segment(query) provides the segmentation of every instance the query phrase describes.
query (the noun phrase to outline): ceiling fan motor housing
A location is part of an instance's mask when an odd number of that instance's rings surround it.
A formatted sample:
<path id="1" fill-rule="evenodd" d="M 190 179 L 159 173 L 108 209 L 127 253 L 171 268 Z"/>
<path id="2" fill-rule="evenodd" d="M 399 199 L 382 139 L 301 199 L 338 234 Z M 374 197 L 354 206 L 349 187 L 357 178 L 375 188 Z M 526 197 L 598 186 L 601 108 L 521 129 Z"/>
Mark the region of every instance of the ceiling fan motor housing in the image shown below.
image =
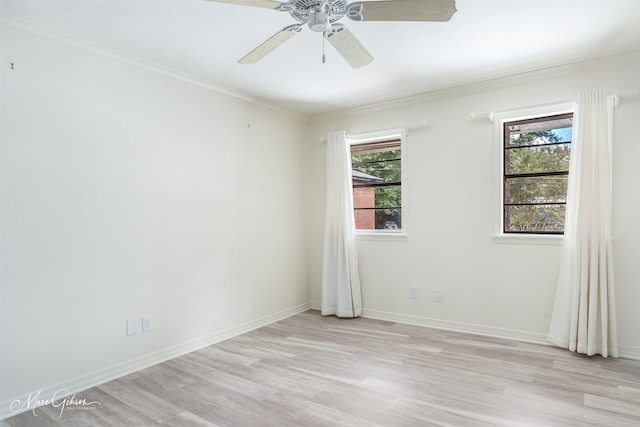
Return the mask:
<path id="1" fill-rule="evenodd" d="M 326 1 L 316 0 L 289 0 L 289 2 L 281 4 L 278 8 L 278 10 L 286 11 L 296 20 L 301 23 L 311 22 L 313 18 L 310 16 L 316 13 L 322 12 L 328 15 L 328 23 L 333 23 L 342 18 L 347 6 L 347 0 L 330 0 Z"/>
<path id="2" fill-rule="evenodd" d="M 327 31 L 331 28 L 330 17 L 329 13 L 322 11 L 313 11 L 313 9 L 309 15 L 309 21 L 308 25 L 311 30 L 315 32 L 323 32 Z"/>

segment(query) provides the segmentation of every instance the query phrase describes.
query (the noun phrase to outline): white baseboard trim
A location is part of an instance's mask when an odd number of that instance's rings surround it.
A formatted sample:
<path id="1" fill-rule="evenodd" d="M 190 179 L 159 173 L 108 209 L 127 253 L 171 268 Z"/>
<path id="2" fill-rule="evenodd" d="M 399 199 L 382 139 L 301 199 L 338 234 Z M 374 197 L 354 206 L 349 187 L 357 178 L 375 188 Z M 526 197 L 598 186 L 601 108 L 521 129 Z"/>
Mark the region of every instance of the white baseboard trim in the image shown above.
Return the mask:
<path id="1" fill-rule="evenodd" d="M 304 303 L 220 331 L 170 347 L 91 373 L 67 380 L 57 384 L 44 387 L 21 396 L 16 396 L 0 403 L 0 421 L 23 412 L 30 411 L 39 406 L 36 401 L 41 402 L 50 401 L 55 397 L 61 399 L 72 395 L 131 373 L 182 355 L 189 353 L 275 322 L 305 311 L 311 308 L 311 303 Z M 33 404 L 24 404 L 31 401 Z"/>
<path id="2" fill-rule="evenodd" d="M 416 325 L 445 330 L 468 333 L 485 336 L 496 337 L 544 345 L 552 345 L 547 341 L 546 334 L 523 331 L 480 325 L 459 322 L 436 319 L 421 316 L 417 316 L 369 309 L 364 308 L 363 311 L 363 317 L 394 322 Z M 619 345 L 619 357 L 627 359 L 640 360 L 640 347 Z M 317 301 L 310 301 L 310 308 L 314 310 L 321 310 L 321 303 Z"/>
<path id="3" fill-rule="evenodd" d="M 531 343 L 545 345 L 551 345 L 547 340 L 546 334 L 523 331 L 450 321 L 410 315 L 380 311 L 376 310 L 363 309 L 363 317 L 422 326 L 452 331 L 469 333 L 478 335 L 502 338 Z M 640 348 L 638 347 L 619 345 L 619 357 L 627 359 L 640 360 Z M 310 307 L 314 308 L 313 301 Z"/>
<path id="4" fill-rule="evenodd" d="M 394 322 L 416 325 L 445 330 L 470 333 L 478 335 L 496 337 L 545 345 L 549 345 L 546 338 L 546 334 L 523 331 L 480 325 L 437 319 L 421 316 L 410 315 L 363 308 L 363 317 Z M 321 303 L 317 301 L 310 301 L 311 309 L 317 310 L 321 310 Z"/>
<path id="5" fill-rule="evenodd" d="M 636 360 L 640 360 L 640 347 L 626 346 L 619 345 L 618 347 L 619 353 L 619 357 L 629 359 Z"/>
<path id="6" fill-rule="evenodd" d="M 375 319 L 416 325 L 452 331 L 469 333 L 478 335 L 502 338 L 538 344 L 549 345 L 546 339 L 546 334 L 515 330 L 467 323 L 444 320 L 412 315 L 403 314 L 367 309 L 363 309 L 363 317 Z"/>

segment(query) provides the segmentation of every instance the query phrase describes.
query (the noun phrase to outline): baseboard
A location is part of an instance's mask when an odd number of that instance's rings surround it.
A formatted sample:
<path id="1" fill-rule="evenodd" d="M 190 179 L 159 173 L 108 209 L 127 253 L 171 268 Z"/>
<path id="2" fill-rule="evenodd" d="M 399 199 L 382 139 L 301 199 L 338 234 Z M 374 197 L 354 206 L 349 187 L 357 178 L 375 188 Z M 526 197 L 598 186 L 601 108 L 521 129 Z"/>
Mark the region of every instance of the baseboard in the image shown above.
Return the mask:
<path id="1" fill-rule="evenodd" d="M 618 347 L 619 353 L 619 357 L 629 359 L 636 360 L 640 360 L 640 347 L 626 346 L 619 345 Z"/>
<path id="2" fill-rule="evenodd" d="M 547 345 L 546 334 L 523 331 L 459 322 L 443 320 L 426 317 L 363 308 L 363 317 L 394 322 L 416 325 L 445 330 L 470 333 L 478 335 L 496 337 Z M 311 309 L 317 310 L 321 310 L 321 303 L 317 301 L 310 301 Z"/>
<path id="3" fill-rule="evenodd" d="M 287 309 L 246 322 L 236 326 L 170 347 L 91 373 L 67 380 L 57 384 L 33 391 L 29 394 L 14 397 L 6 401 L 0 403 L 0 421 L 23 412 L 30 411 L 37 407 L 35 400 L 40 402 L 51 401 L 54 396 L 59 399 L 72 395 L 131 373 L 165 361 L 200 349 L 216 343 L 267 325 L 305 311 L 311 308 L 311 303 L 304 303 Z M 16 401 L 23 402 L 31 401 L 35 404 L 25 405 L 11 404 Z"/>
<path id="4" fill-rule="evenodd" d="M 546 334 L 523 331 L 473 324 L 431 318 L 420 316 L 410 315 L 367 309 L 363 309 L 363 317 L 416 325 L 452 331 L 469 333 L 479 335 L 502 338 L 547 345 Z"/>
<path id="5" fill-rule="evenodd" d="M 363 317 L 394 322 L 417 325 L 439 329 L 452 331 L 469 333 L 478 335 L 502 338 L 545 345 L 550 345 L 546 338 L 546 334 L 523 331 L 451 321 L 430 318 L 422 316 L 418 316 L 368 309 L 363 309 Z M 619 345 L 619 357 L 627 359 L 640 360 L 640 347 L 627 346 Z M 310 308 L 316 310 L 321 310 L 321 303 L 317 301 L 310 301 Z"/>

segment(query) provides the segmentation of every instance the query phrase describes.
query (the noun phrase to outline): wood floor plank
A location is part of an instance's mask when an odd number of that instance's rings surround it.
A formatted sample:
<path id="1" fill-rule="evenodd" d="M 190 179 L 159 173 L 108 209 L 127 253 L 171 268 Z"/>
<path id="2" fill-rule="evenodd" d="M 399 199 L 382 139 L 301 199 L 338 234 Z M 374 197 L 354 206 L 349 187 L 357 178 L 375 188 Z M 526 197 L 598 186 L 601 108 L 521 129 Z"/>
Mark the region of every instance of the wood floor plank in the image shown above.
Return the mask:
<path id="1" fill-rule="evenodd" d="M 92 402 L 100 402 L 100 406 L 94 410 L 95 416 L 101 419 L 106 425 L 113 426 L 150 426 L 155 424 L 154 420 L 128 405 L 124 404 L 119 400 L 105 392 L 98 387 L 91 388 L 78 394 Z M 66 417 L 62 420 L 66 421 Z"/>
<path id="2" fill-rule="evenodd" d="M 168 420 L 166 424 L 170 426 L 191 427 L 219 427 L 218 425 L 203 418 L 189 412 L 185 411 Z"/>
<path id="3" fill-rule="evenodd" d="M 134 381 L 142 373 L 137 373 L 130 376 L 126 376 L 99 386 L 99 389 L 120 401 L 122 404 L 133 408 L 141 414 L 159 423 L 182 412 L 181 408 L 175 406 L 171 403 L 158 397 L 156 393 L 152 393 L 139 387 L 136 387 Z"/>
<path id="4" fill-rule="evenodd" d="M 553 347 L 370 319 L 341 319 L 321 316 L 317 311 L 310 310 L 245 334 L 134 373 L 77 394 L 89 401 L 100 401 L 100 406 L 87 411 L 69 410 L 56 419 L 59 410 L 52 406 L 36 409 L 37 417 L 30 411 L 5 420 L 7 426 L 182 426 L 187 427 L 258 426 L 262 427 L 379 426 L 610 426 L 623 427 L 640 425 L 640 361 L 583 356 Z"/>
<path id="5" fill-rule="evenodd" d="M 585 406 L 602 409 L 622 414 L 630 415 L 635 418 L 640 418 L 640 402 L 631 402 L 625 398 L 617 398 L 607 397 L 586 393 L 585 392 L 584 399 Z"/>

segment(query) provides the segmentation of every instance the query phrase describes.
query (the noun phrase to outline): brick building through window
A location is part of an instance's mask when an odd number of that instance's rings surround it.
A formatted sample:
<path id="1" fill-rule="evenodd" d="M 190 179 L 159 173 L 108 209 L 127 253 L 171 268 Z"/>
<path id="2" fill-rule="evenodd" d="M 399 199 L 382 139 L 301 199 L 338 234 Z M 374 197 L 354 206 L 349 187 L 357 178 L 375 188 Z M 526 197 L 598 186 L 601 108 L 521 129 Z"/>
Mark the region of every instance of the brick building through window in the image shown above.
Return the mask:
<path id="1" fill-rule="evenodd" d="M 353 198 L 355 217 L 355 223 L 356 229 L 375 229 L 376 220 L 375 215 L 375 189 L 372 187 L 353 187 Z M 384 183 L 384 179 L 353 170 L 352 174 L 353 185 Z"/>

